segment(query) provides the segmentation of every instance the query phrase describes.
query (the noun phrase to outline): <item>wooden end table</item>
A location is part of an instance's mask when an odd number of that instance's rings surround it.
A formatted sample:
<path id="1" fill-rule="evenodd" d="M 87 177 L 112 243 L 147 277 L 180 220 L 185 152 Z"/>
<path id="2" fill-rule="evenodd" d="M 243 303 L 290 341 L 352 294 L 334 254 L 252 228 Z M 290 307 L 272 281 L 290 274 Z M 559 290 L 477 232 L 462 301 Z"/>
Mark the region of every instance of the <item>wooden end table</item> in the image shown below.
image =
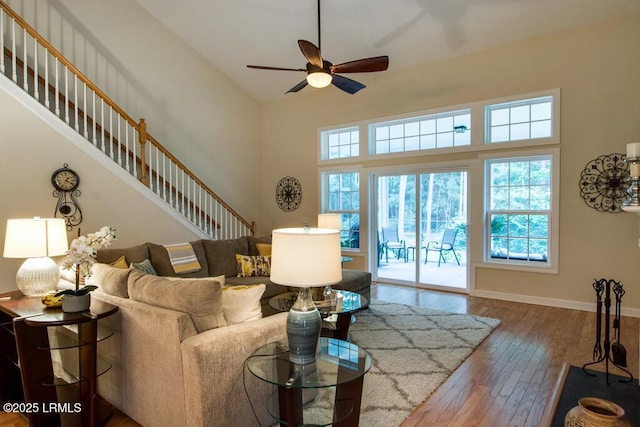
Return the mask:
<path id="1" fill-rule="evenodd" d="M 97 377 L 108 370 L 110 366 L 101 367 L 99 372 L 97 364 L 97 342 L 110 336 L 98 337 L 98 320 L 112 315 L 118 311 L 118 307 L 92 298 L 90 310 L 78 313 L 65 313 L 59 308 L 47 308 L 41 303 L 40 297 L 25 297 L 18 291 L 0 295 L 11 299 L 0 301 L 0 325 L 3 337 L 3 348 L 0 350 L 9 362 L 0 365 L 0 378 L 16 379 L 15 372 L 17 368 L 21 375 L 25 411 L 31 427 L 61 425 L 61 418 L 68 415 L 71 424 L 92 427 L 106 422 L 111 417 L 111 406 L 96 394 Z M 77 348 L 79 370 L 75 379 L 63 379 L 55 376 L 50 352 L 53 351 Z M 52 327 L 67 327 L 71 325 L 77 326 L 77 334 L 68 342 L 50 343 L 48 329 Z M 79 400 L 65 404 L 58 401 L 58 387 L 69 387 L 77 389 Z M 3 403 L 20 396 L 20 384 L 1 384 Z M 6 336 L 15 336 L 13 343 Z"/>

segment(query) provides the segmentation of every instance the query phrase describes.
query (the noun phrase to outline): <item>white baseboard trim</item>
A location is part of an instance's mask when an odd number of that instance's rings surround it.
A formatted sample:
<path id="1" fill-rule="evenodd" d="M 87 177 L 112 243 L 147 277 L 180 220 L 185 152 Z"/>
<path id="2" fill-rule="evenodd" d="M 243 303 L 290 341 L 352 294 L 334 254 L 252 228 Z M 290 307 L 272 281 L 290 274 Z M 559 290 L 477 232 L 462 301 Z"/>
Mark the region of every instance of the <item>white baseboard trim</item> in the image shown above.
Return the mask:
<path id="1" fill-rule="evenodd" d="M 558 299 L 500 292 L 474 289 L 473 296 L 500 300 L 539 305 L 593 312 L 596 312 L 595 295 L 594 302 L 586 302 Z M 622 306 L 621 313 L 623 316 L 640 318 L 640 309 L 636 308 L 630 308 Z M 613 298 L 612 300 L 611 314 L 614 314 Z"/>

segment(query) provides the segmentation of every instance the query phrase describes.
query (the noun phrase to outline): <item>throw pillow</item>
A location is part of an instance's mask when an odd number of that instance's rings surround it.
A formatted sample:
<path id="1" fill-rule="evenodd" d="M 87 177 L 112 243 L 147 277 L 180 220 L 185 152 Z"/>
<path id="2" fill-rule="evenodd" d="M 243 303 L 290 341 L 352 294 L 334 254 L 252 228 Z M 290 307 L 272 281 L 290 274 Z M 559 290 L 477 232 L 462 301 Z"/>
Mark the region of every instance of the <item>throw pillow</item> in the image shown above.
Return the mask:
<path id="1" fill-rule="evenodd" d="M 247 285 L 223 286 L 222 291 L 222 306 L 224 317 L 228 325 L 231 325 L 256 320 L 262 318 L 262 312 L 260 300 L 266 289 L 266 284 L 260 284 L 256 285 Z"/>
<path id="2" fill-rule="evenodd" d="M 256 246 L 260 256 L 271 256 L 272 244 L 270 243 L 256 243 Z"/>
<path id="3" fill-rule="evenodd" d="M 237 277 L 268 276 L 270 276 L 270 256 L 249 256 L 237 254 L 236 253 Z"/>
<path id="4" fill-rule="evenodd" d="M 150 261 L 149 259 L 145 259 L 145 260 L 139 263 L 131 263 L 129 267 L 140 271 L 146 274 L 157 276 L 157 273 Z"/>
<path id="5" fill-rule="evenodd" d="M 125 269 L 129 268 L 128 263 L 127 265 L 126 259 L 124 255 L 122 255 L 115 261 L 109 264 L 110 265 L 116 268 Z"/>
<path id="6" fill-rule="evenodd" d="M 86 280 L 86 284 L 98 286 L 98 289 L 108 294 L 124 298 L 129 298 L 128 289 L 128 279 L 129 275 L 132 270 L 128 269 L 117 268 L 108 264 L 96 263 L 91 267 L 91 275 Z"/>
<path id="7" fill-rule="evenodd" d="M 131 270 L 128 281 L 128 291 L 131 299 L 152 305 L 182 312 L 189 314 L 198 333 L 226 325 L 222 309 L 222 284 L 213 278 L 207 279 L 203 278 L 191 279 L 174 278 L 170 279 L 160 276 L 154 276 L 146 275 L 137 270 Z"/>

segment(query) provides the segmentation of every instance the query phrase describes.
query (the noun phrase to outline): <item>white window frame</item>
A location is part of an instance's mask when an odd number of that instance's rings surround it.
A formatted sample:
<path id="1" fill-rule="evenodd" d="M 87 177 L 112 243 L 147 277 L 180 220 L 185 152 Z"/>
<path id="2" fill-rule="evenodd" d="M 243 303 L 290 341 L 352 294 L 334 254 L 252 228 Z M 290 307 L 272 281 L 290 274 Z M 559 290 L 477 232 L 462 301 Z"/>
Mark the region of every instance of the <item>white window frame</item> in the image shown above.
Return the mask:
<path id="1" fill-rule="evenodd" d="M 509 101 L 503 101 L 496 103 L 487 104 L 484 109 L 485 130 L 484 134 L 485 144 L 491 144 L 512 143 L 522 141 L 546 140 L 554 138 L 554 126 L 557 121 L 555 106 L 557 101 L 552 93 L 547 95 L 524 98 L 519 97 Z M 499 125 L 495 125 L 495 127 L 505 127 L 508 131 L 508 139 L 496 141 L 492 141 L 492 132 L 494 127 L 493 120 L 493 112 L 499 110 L 508 110 L 509 117 L 506 122 Z M 532 116 L 532 110 L 536 106 L 547 102 L 551 103 L 550 119 L 540 120 L 535 120 Z M 550 121 L 550 135 L 541 137 L 531 137 L 532 129 L 535 123 Z M 529 134 L 528 138 L 513 138 L 512 133 L 514 126 L 526 126 Z M 517 120 L 511 116 L 513 109 L 527 107 L 528 111 L 528 118 L 525 120 Z"/>
<path id="2" fill-rule="evenodd" d="M 363 207 L 362 198 L 362 184 L 363 174 L 360 168 L 333 168 L 320 171 L 320 183 L 321 187 L 320 196 L 321 213 L 331 213 L 346 214 L 350 215 L 354 214 L 358 215 L 359 221 L 359 239 L 357 248 L 347 247 L 341 247 L 342 251 L 348 251 L 359 252 L 363 250 L 363 242 L 361 229 L 363 224 L 362 217 L 362 211 Z M 358 209 L 354 210 L 332 209 L 330 207 L 329 175 L 334 174 L 358 174 Z M 348 230 L 344 229 L 340 231 L 350 231 L 351 226 Z"/>
<path id="3" fill-rule="evenodd" d="M 319 134 L 320 144 L 320 160 L 327 161 L 333 161 L 345 159 L 353 159 L 359 157 L 360 155 L 361 136 L 360 127 L 356 125 L 320 130 Z M 340 144 L 337 146 L 348 146 L 350 147 L 349 151 L 352 152 L 355 145 L 356 151 L 356 155 L 341 156 L 330 158 L 330 139 L 335 135 L 350 133 L 349 137 L 351 140 L 353 131 L 358 133 L 358 141 L 355 143 L 351 141 L 347 144 Z"/>
<path id="4" fill-rule="evenodd" d="M 371 140 L 369 145 L 372 155 L 376 156 L 401 153 L 422 152 L 446 148 L 455 148 L 471 146 L 472 113 L 471 108 L 465 108 L 424 115 L 420 115 L 399 119 L 370 123 L 367 130 Z M 377 139 L 378 131 L 384 128 L 388 128 L 389 134 L 386 139 Z M 379 141 L 387 141 L 388 151 L 378 152 L 378 145 Z M 456 135 L 463 135 L 467 133 L 468 143 L 456 143 L 456 139 L 462 139 Z M 394 137 L 391 133 L 392 128 L 401 128 L 402 136 Z M 433 139 L 433 147 L 422 147 L 427 139 Z M 407 130 L 409 126 L 415 127 L 415 133 L 407 135 Z M 434 127 L 430 129 L 425 127 L 425 122 L 433 122 Z M 402 144 L 402 149 L 393 149 L 394 142 Z M 448 134 L 451 138 L 450 144 L 445 145 L 445 139 Z M 410 143 L 417 144 L 416 148 L 407 148 Z M 469 115 L 469 120 L 465 121 L 459 117 Z M 442 123 L 451 119 L 451 127 Z"/>
<path id="5" fill-rule="evenodd" d="M 559 212 L 560 188 L 559 179 L 560 151 L 556 148 L 551 149 L 531 150 L 526 152 L 506 154 L 499 156 L 483 156 L 484 168 L 483 188 L 484 194 L 484 221 L 483 267 L 552 273 L 558 274 L 559 234 Z M 534 160 L 543 157 L 551 157 L 551 190 L 548 231 L 548 255 L 546 261 L 533 261 L 496 258 L 491 258 L 491 233 L 490 216 L 492 211 L 490 207 L 490 163 L 497 161 L 509 162 L 523 160 Z M 525 214 L 534 210 L 521 212 Z"/>

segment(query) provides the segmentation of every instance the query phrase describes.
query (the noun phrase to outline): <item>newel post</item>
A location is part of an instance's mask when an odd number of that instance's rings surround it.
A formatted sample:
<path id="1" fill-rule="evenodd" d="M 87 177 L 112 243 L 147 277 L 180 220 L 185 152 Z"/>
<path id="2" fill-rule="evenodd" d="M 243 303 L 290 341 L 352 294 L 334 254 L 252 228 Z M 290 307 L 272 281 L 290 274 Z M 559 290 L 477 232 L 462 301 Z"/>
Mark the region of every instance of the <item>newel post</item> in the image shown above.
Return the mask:
<path id="1" fill-rule="evenodd" d="M 139 134 L 140 152 L 141 172 L 140 176 L 140 180 L 146 187 L 147 185 L 146 160 L 145 157 L 145 145 L 147 141 L 147 132 L 145 119 L 141 117 L 139 125 L 139 129 L 138 136 Z"/>

